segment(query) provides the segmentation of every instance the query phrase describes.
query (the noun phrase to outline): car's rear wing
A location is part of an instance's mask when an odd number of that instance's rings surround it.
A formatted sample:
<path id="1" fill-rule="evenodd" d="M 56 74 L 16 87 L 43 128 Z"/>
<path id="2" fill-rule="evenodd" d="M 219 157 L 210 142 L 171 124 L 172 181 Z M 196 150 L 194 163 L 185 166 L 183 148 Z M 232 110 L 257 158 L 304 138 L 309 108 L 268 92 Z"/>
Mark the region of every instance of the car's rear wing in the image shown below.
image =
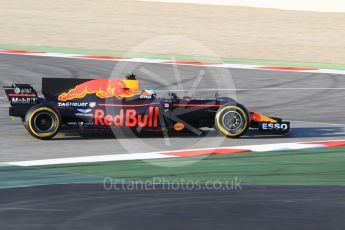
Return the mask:
<path id="1" fill-rule="evenodd" d="M 13 84 L 10 86 L 5 86 L 3 87 L 5 91 L 7 97 L 9 101 L 11 106 L 9 112 L 11 117 L 12 116 L 18 116 L 23 117 L 28 109 L 29 109 L 33 106 L 39 103 L 39 99 L 36 91 L 31 85 L 27 84 Z"/>

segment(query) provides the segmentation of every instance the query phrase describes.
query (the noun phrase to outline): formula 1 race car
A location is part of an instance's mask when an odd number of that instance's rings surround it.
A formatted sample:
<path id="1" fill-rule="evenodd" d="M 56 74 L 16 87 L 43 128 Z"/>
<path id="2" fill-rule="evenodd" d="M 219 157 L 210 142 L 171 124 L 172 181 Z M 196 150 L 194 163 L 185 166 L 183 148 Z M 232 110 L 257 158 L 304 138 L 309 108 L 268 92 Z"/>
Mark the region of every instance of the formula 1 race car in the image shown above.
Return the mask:
<path id="1" fill-rule="evenodd" d="M 249 128 L 254 128 L 264 133 L 275 134 L 287 134 L 290 129 L 290 123 L 279 118 L 269 117 L 253 111 L 249 111 L 242 105 L 229 97 L 220 97 L 216 94 L 213 99 L 197 99 L 189 97 L 178 97 L 175 93 L 171 93 L 168 98 L 159 98 L 154 89 L 139 90 L 139 82 L 133 74 L 126 76 L 126 80 L 108 79 L 78 79 L 42 78 L 42 93 L 45 97 L 41 99 L 30 84 L 13 84 L 4 88 L 11 105 L 9 109 L 9 115 L 13 117 L 20 117 L 29 133 L 34 137 L 41 139 L 49 139 L 53 137 L 61 130 L 69 129 L 90 130 L 95 133 L 121 129 L 128 129 L 135 132 L 147 131 L 151 132 L 164 131 L 179 132 L 190 131 L 200 135 L 204 132 L 200 128 L 204 127 L 215 128 L 222 134 L 228 137 L 235 138 L 244 135 Z"/>

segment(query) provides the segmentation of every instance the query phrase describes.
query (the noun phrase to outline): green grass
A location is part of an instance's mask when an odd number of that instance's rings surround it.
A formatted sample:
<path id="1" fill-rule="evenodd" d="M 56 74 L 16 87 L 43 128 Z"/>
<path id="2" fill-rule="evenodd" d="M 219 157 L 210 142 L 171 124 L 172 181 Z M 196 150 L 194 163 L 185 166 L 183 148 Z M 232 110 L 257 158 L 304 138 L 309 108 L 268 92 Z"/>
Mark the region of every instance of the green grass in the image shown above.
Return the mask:
<path id="1" fill-rule="evenodd" d="M 340 148 L 315 149 L 288 151 L 256 153 L 248 153 L 232 155 L 227 155 L 209 156 L 205 158 L 179 158 L 159 160 L 152 160 L 148 163 L 143 161 L 136 161 L 114 162 L 75 165 L 53 166 L 46 167 L 46 169 L 52 169 L 68 173 L 77 173 L 81 175 L 104 177 L 109 177 L 131 181 L 147 181 L 151 182 L 154 178 L 160 177 L 167 181 L 193 181 L 197 182 L 216 181 L 230 181 L 237 177 L 245 184 L 286 185 L 345 185 L 345 147 Z M 179 167 L 162 167 L 156 165 L 166 165 L 167 163 L 177 165 L 182 165 L 197 160 L 195 163 Z"/>
<path id="2" fill-rule="evenodd" d="M 59 184 L 82 183 L 96 183 L 101 182 L 103 178 L 98 177 L 94 176 L 90 176 L 80 175 L 76 173 L 72 173 L 62 172 L 59 170 L 56 171 L 51 169 L 48 170 L 40 168 L 41 169 L 30 167 L 5 166 L 0 168 L 0 188 L 23 187 L 27 187 L 40 185 Z"/>
<path id="3" fill-rule="evenodd" d="M 261 185 L 334 185 L 345 186 L 345 147 L 339 147 L 337 148 L 327 148 L 272 152 L 252 153 L 246 153 L 230 155 L 215 155 L 204 158 L 197 157 L 187 158 L 178 158 L 144 161 L 126 161 L 60 165 L 29 167 L 18 167 L 12 166 L 0 167 L 0 188 L 25 186 L 60 183 L 103 183 L 104 177 L 110 177 L 115 180 L 131 182 L 135 182 L 142 181 L 151 183 L 161 181 L 168 182 L 191 183 L 189 182 L 202 183 L 212 181 L 229 182 L 234 181 L 236 177 L 242 184 Z M 186 165 L 179 167 L 161 167 L 168 164 L 170 165 Z"/>
<path id="4" fill-rule="evenodd" d="M 322 68 L 331 69 L 345 69 L 345 64 L 320 63 L 312 62 L 280 61 L 282 60 L 266 60 L 244 59 L 225 57 L 220 58 L 199 56 L 192 56 L 173 54 L 157 54 L 136 52 L 116 51 L 94 50 L 89 50 L 70 48 L 61 48 L 41 46 L 32 46 L 18 45 L 4 44 L 0 45 L 0 49 L 31 50 L 29 51 L 48 52 L 62 53 L 75 54 L 85 54 L 98 55 L 117 56 L 133 58 L 134 57 L 138 58 L 142 58 L 176 60 L 208 61 L 213 62 L 211 61 L 238 64 L 247 64 L 262 65 L 283 66 L 306 67 Z"/>

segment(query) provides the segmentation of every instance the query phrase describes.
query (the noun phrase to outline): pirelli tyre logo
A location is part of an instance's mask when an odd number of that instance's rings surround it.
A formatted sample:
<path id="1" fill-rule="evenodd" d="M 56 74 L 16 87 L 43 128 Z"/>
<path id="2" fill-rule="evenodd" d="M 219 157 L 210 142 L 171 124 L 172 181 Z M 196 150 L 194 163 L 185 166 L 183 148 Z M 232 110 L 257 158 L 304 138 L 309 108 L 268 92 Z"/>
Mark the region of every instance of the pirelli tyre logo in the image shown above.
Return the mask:
<path id="1" fill-rule="evenodd" d="M 144 114 L 137 114 L 137 111 L 134 109 L 120 109 L 119 114 L 115 115 L 107 115 L 103 109 L 96 109 L 94 113 L 94 125 L 108 126 L 131 127 L 154 127 L 154 128 L 158 127 L 159 111 L 159 107 L 149 107 L 148 113 Z"/>

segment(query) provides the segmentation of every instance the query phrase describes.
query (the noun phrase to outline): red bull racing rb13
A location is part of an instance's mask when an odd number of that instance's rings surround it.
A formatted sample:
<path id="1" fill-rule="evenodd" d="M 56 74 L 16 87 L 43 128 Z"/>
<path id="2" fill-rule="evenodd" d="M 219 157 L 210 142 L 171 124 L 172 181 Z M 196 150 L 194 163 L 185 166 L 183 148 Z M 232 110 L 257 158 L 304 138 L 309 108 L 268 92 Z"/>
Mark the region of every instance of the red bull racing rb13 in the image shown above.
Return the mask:
<path id="1" fill-rule="evenodd" d="M 164 131 L 178 133 L 187 131 L 200 135 L 204 133 L 203 128 L 215 128 L 220 133 L 228 137 L 235 138 L 242 136 L 251 128 L 267 134 L 287 134 L 290 130 L 290 123 L 274 117 L 269 117 L 253 111 L 249 111 L 246 107 L 229 97 L 220 97 L 216 95 L 211 99 L 199 99 L 188 97 L 178 97 L 174 92 L 165 98 L 158 97 L 156 91 L 152 89 L 139 90 L 139 82 L 134 75 L 128 75 L 125 80 L 107 79 L 78 79 L 42 78 L 42 93 L 44 97 L 39 97 L 34 88 L 28 84 L 15 84 L 3 87 L 10 102 L 9 115 L 21 118 L 27 131 L 33 136 L 40 139 L 50 139 L 62 130 L 77 130 L 82 131 L 86 130 L 96 133 L 104 133 L 119 129 L 130 130 L 136 133 L 141 132 L 160 132 Z"/>

